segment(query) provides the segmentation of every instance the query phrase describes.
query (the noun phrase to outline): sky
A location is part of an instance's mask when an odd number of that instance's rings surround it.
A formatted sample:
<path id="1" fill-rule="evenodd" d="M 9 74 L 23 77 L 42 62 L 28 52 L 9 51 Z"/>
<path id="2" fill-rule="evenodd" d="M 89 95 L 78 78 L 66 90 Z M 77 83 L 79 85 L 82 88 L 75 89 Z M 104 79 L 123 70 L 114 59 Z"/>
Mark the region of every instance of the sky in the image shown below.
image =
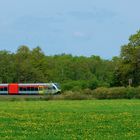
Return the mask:
<path id="1" fill-rule="evenodd" d="M 65 53 L 79 56 L 83 55 L 85 56 L 98 55 L 106 59 L 110 59 L 114 56 L 118 56 L 120 53 L 121 46 L 128 43 L 129 36 L 136 33 L 140 28 L 140 0 L 68 0 L 4 0 L 0 0 L 0 51 L 5 49 L 14 53 L 20 45 L 28 45 L 31 49 L 40 46 L 46 55 L 52 55 Z"/>

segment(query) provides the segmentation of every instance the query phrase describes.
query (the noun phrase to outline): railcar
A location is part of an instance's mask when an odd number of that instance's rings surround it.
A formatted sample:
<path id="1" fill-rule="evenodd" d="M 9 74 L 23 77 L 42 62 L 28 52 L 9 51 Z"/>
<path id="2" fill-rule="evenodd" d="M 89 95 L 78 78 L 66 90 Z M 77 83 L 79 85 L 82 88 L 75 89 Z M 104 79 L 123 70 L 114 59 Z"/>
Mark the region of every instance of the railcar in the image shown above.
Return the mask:
<path id="1" fill-rule="evenodd" d="M 53 94 L 57 94 L 61 92 L 61 90 L 59 86 L 55 83 L 31 83 L 33 84 L 29 83 L 11 83 L 9 84 L 0 84 L 0 95 L 42 95 Z"/>

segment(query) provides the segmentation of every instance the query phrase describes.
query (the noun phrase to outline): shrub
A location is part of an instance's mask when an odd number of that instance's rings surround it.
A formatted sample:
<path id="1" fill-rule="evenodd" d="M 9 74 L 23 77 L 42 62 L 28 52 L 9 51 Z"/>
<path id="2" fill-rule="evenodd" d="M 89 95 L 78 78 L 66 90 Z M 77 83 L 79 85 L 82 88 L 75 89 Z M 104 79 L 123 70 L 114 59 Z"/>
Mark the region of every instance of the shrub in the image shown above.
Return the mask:
<path id="1" fill-rule="evenodd" d="M 108 92 L 108 88 L 102 87 L 95 89 L 92 94 L 93 94 L 93 97 L 99 99 L 106 99 L 107 97 Z"/>
<path id="2" fill-rule="evenodd" d="M 63 99 L 70 100 L 81 100 L 92 99 L 92 96 L 91 98 L 92 95 L 87 95 L 83 93 L 85 92 L 79 91 L 67 91 L 63 93 Z"/>
<path id="3" fill-rule="evenodd" d="M 133 93 L 133 98 L 135 98 L 140 99 L 140 87 L 136 87 L 138 88 L 133 88 L 133 92 L 132 95 Z"/>
<path id="4" fill-rule="evenodd" d="M 92 95 L 93 92 L 94 91 L 88 88 L 83 90 L 82 89 L 81 93 L 87 95 Z"/>
<path id="5" fill-rule="evenodd" d="M 99 82 L 95 76 L 92 80 L 87 81 L 87 88 L 91 89 L 91 90 L 95 89 L 99 86 Z"/>
<path id="6" fill-rule="evenodd" d="M 102 88 L 98 88 L 94 90 L 92 94 L 94 95 L 92 96 L 98 99 L 129 99 L 136 98 L 140 98 L 140 88 L 126 87 L 128 88 L 124 87 L 120 87 L 106 88 L 100 87 Z"/>
<path id="7" fill-rule="evenodd" d="M 62 85 L 62 89 L 65 91 L 72 90 L 73 91 L 77 91 L 83 89 L 85 89 L 88 85 L 86 84 L 89 84 L 85 81 L 81 80 L 77 81 L 70 81 L 63 84 Z"/>

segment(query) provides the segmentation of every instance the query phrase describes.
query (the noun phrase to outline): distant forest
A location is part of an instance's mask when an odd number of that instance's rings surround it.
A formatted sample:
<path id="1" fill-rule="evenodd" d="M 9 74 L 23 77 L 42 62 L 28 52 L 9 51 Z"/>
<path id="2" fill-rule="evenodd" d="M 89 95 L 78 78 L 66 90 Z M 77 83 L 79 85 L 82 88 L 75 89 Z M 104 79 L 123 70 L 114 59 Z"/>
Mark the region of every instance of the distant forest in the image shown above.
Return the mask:
<path id="1" fill-rule="evenodd" d="M 28 46 L 20 46 L 14 54 L 10 52 L 5 50 L 0 51 L 0 83 L 9 83 L 13 82 L 24 83 L 51 82 L 56 82 L 61 84 L 64 90 L 68 90 L 73 89 L 73 90 L 84 89 L 94 89 L 98 87 L 106 87 L 123 86 L 127 86 L 130 84 L 133 86 L 140 86 L 140 30 L 135 35 L 130 36 L 128 44 L 121 46 L 121 51 L 120 56 L 114 57 L 110 60 L 105 60 L 98 56 L 93 55 L 89 57 L 81 56 L 73 56 L 70 54 L 63 54 L 51 56 L 46 56 L 39 46 L 37 47 L 31 50 L 30 50 Z"/>

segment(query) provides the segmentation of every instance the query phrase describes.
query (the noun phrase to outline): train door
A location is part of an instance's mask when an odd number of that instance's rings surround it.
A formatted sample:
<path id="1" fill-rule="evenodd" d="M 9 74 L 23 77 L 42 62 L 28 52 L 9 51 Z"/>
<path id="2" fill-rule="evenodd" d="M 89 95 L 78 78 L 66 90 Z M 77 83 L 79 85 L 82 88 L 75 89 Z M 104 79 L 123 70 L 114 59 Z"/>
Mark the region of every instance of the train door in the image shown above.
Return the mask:
<path id="1" fill-rule="evenodd" d="M 48 87 L 47 93 L 50 94 L 55 94 L 56 92 L 56 86 L 55 88 L 54 84 L 49 84 Z"/>
<path id="2" fill-rule="evenodd" d="M 39 86 L 39 94 L 41 94 L 41 95 L 45 94 L 45 90 L 44 86 Z"/>
<path id="3" fill-rule="evenodd" d="M 18 84 L 9 84 L 8 89 L 8 93 L 11 95 L 15 95 L 19 93 Z"/>

